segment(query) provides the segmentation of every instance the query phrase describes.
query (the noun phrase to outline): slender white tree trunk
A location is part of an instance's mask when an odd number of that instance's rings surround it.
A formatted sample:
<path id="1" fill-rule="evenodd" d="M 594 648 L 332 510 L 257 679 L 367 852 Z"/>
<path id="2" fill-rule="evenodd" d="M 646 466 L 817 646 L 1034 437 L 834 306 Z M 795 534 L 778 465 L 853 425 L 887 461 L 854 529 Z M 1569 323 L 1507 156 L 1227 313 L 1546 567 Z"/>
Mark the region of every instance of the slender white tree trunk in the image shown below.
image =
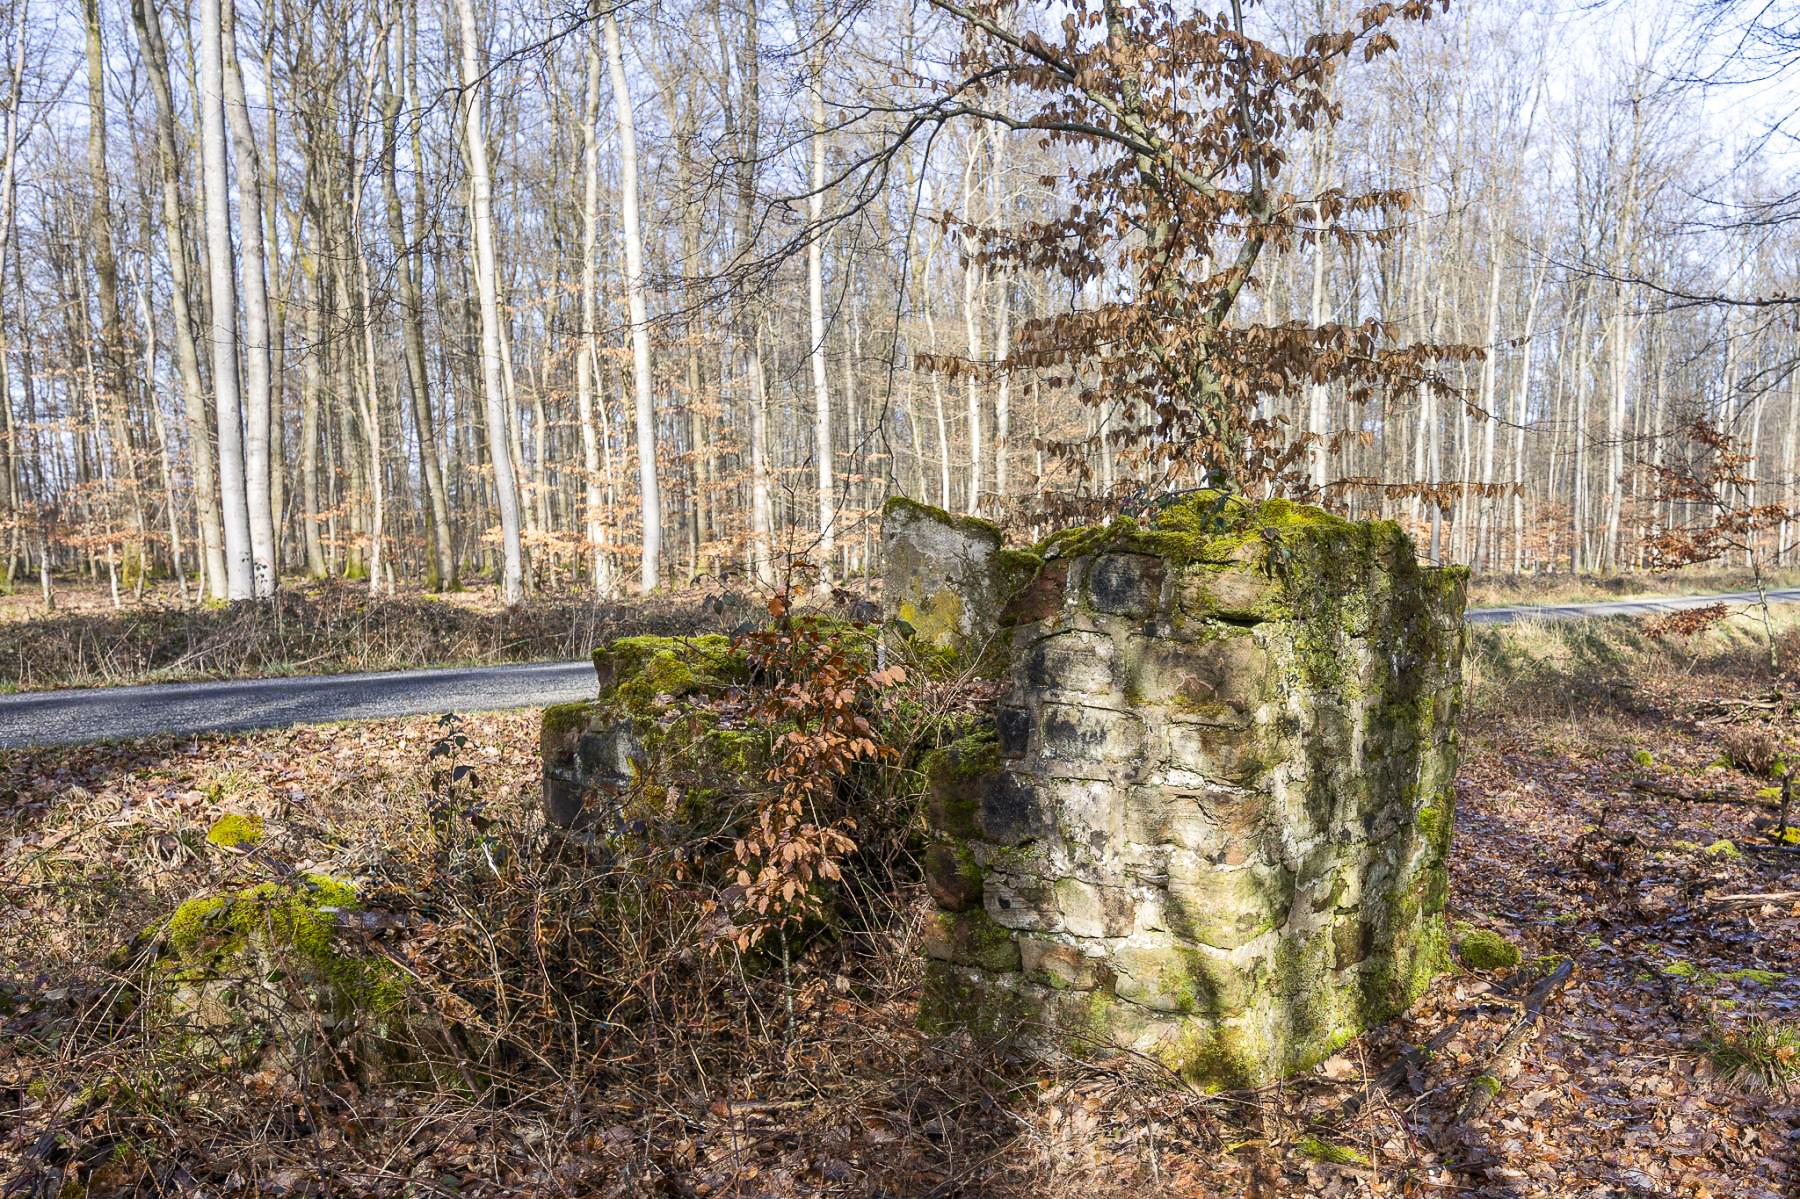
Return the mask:
<path id="1" fill-rule="evenodd" d="M 224 115 L 221 0 L 200 0 L 200 48 L 202 187 L 212 308 L 210 338 L 219 450 L 228 600 L 236 601 L 255 597 L 239 391 L 235 285 L 229 203 L 229 168 Z"/>
<path id="2" fill-rule="evenodd" d="M 752 522 L 755 577 L 762 586 L 772 587 L 776 581 L 773 553 L 773 514 L 768 456 L 768 406 L 761 348 L 761 322 L 751 324 L 748 368 L 750 376 L 750 432 L 752 467 Z"/>
<path id="3" fill-rule="evenodd" d="M 996 394 L 995 409 L 996 424 L 994 450 L 995 495 L 1002 503 L 1007 498 L 1009 484 L 1008 457 L 1010 433 L 1011 376 L 1004 365 L 1010 354 L 1011 326 L 1011 311 L 1010 278 L 1003 273 L 998 282 L 999 306 L 995 362 L 1001 365 Z"/>
<path id="4" fill-rule="evenodd" d="M 587 68 L 583 115 L 583 164 L 584 186 L 581 286 L 581 326 L 576 358 L 578 415 L 583 456 L 585 524 L 595 591 L 603 597 L 611 594 L 612 584 L 604 540 L 600 450 L 595 424 L 595 396 L 598 371 L 596 340 L 597 249 L 599 205 L 599 182 L 597 132 L 602 65 L 599 49 L 590 41 L 586 61 Z"/>
<path id="5" fill-rule="evenodd" d="M 262 224 L 263 206 L 260 157 L 249 117 L 239 68 L 235 34 L 235 8 L 231 0 L 223 4 L 222 54 L 225 101 L 232 142 L 240 168 L 237 174 L 240 250 L 243 268 L 244 343 L 241 350 L 244 363 L 245 483 L 255 596 L 262 598 L 273 596 L 277 583 L 276 551 L 271 494 L 271 349 L 272 341 Z"/>
<path id="6" fill-rule="evenodd" d="M 470 202 L 482 342 L 481 360 L 490 461 L 494 472 L 496 503 L 501 521 L 503 556 L 502 598 L 510 606 L 522 595 L 522 566 L 519 501 L 508 436 L 508 418 L 501 362 L 501 321 L 492 217 L 492 186 L 487 150 L 476 22 L 471 0 L 457 0 L 461 39 L 460 56 L 461 78 L 466 97 L 465 136 L 471 181 Z"/>
<path id="7" fill-rule="evenodd" d="M 639 223 L 638 163 L 632 106 L 624 66 L 620 31 L 611 13 L 603 21 L 603 33 L 614 96 L 620 149 L 621 195 L 621 220 L 626 256 L 626 284 L 632 353 L 642 529 L 641 590 L 652 591 L 659 582 L 662 533 L 656 455 L 655 414 L 648 320 L 644 291 L 643 247 Z"/>
<path id="8" fill-rule="evenodd" d="M 1479 481 L 1484 489 L 1478 500 L 1479 516 L 1475 534 L 1475 543 L 1470 549 L 1470 561 L 1484 569 L 1490 566 L 1490 545 L 1493 529 L 1495 505 L 1490 488 L 1494 481 L 1495 440 L 1498 422 L 1497 399 L 1498 393 L 1500 294 L 1502 247 L 1507 233 L 1502 224 L 1497 230 L 1490 230 L 1489 287 L 1486 317 L 1486 349 L 1480 381 L 1483 422 Z"/>
<path id="9" fill-rule="evenodd" d="M 968 478 L 964 509 L 971 514 L 981 512 L 984 448 L 984 418 L 976 369 L 981 353 L 978 299 L 981 285 L 981 268 L 977 263 L 973 233 L 965 233 L 962 296 L 968 369 L 964 372 L 968 433 Z M 966 219 L 974 220 L 973 179 L 979 142 L 972 139 L 968 161 L 965 165 L 962 184 L 963 212 Z"/>
<path id="10" fill-rule="evenodd" d="M 814 448 L 817 472 L 819 542 L 818 551 L 822 582 L 829 582 L 835 575 L 836 507 L 833 467 L 834 446 L 825 347 L 822 222 L 826 159 L 825 132 L 826 113 L 823 95 L 823 59 L 816 64 L 813 84 L 811 186 L 809 201 L 810 236 L 808 252 L 809 320 L 814 401 Z"/>
<path id="11" fill-rule="evenodd" d="M 1310 485 L 1321 497 L 1329 475 L 1328 448 L 1326 442 L 1328 419 L 1328 390 L 1324 383 L 1314 383 L 1309 387 L 1307 416 L 1309 479 Z M 1310 319 L 1315 328 L 1324 322 L 1329 243 L 1321 236 L 1314 246 Z M 1330 141 L 1323 124 L 1314 138 L 1314 194 L 1322 194 L 1326 187 L 1326 164 L 1330 155 Z"/>

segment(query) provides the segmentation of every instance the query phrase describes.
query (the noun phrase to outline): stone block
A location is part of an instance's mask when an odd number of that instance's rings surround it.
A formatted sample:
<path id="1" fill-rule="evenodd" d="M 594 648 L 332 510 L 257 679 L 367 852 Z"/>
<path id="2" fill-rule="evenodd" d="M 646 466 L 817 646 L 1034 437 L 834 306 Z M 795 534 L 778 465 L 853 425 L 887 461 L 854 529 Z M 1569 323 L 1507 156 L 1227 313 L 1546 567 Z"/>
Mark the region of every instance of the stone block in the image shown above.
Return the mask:
<path id="1" fill-rule="evenodd" d="M 1254 863 L 1233 867 L 1209 867 L 1176 873 L 1172 867 L 1166 891 L 1165 916 L 1169 931 L 1185 940 L 1222 949 L 1235 949 L 1286 923 L 1294 891 L 1293 877 L 1279 868 Z"/>
<path id="2" fill-rule="evenodd" d="M 1065 942 L 1023 934 L 1018 937 L 1022 971 L 1027 977 L 1059 990 L 1089 990 L 1112 986 L 1112 976 L 1103 956 L 1087 953 Z"/>
<path id="3" fill-rule="evenodd" d="M 961 517 L 895 496 L 883 509 L 883 620 L 902 622 L 912 630 L 912 640 L 929 655 L 948 655 L 954 662 L 974 662 L 986 656 L 999 635 L 1002 609 L 1009 598 L 1002 539 L 997 526 L 973 517 Z"/>
<path id="4" fill-rule="evenodd" d="M 980 835 L 988 841 L 1001 845 L 1018 845 L 1046 835 L 1055 828 L 1054 815 L 1045 805 L 1042 794 L 1043 785 L 1030 776 L 1014 770 L 1005 770 L 986 777 L 980 792 Z"/>
<path id="5" fill-rule="evenodd" d="M 1114 672 L 1135 702 L 1207 723 L 1226 725 L 1246 723 L 1268 696 L 1271 681 L 1269 655 L 1256 635 L 1247 631 L 1231 631 L 1196 643 L 1152 637 L 1132 638 L 1119 653 Z"/>
<path id="6" fill-rule="evenodd" d="M 928 847 L 923 862 L 928 891 L 941 909 L 951 912 L 967 911 L 981 906 L 983 889 L 982 872 L 971 851 L 965 847 L 939 842 Z"/>
<path id="7" fill-rule="evenodd" d="M 962 1013 L 971 1027 L 1007 1027 L 1058 1051 L 1077 1046 L 1133 1048 L 1206 1085 L 1262 1084 L 1320 1059 L 1358 1031 L 1411 1003 L 1440 961 L 1459 708 L 1462 585 L 1459 572 L 1420 568 L 1408 538 L 1392 523 L 1355 524 L 1278 500 L 1258 504 L 1204 493 L 1157 508 L 1148 529 L 1130 522 L 1060 534 L 1044 547 L 1051 564 L 1005 608 L 1015 632 L 1007 693 L 978 769 L 946 793 L 942 766 L 927 772 L 933 825 L 955 824 L 964 841 L 927 852 L 928 887 L 947 917 L 981 922 L 934 931 L 924 1011 Z"/>
<path id="8" fill-rule="evenodd" d="M 1030 737 L 1034 720 L 1032 712 L 1029 708 L 1013 706 L 1000 706 L 996 713 L 996 724 L 999 754 L 1005 759 L 1014 759 L 1024 756 L 1030 749 Z"/>
<path id="9" fill-rule="evenodd" d="M 923 934 L 923 950 L 928 958 L 999 973 L 1016 972 L 1020 967 L 1019 944 L 1005 929 L 994 924 L 980 910 L 955 913 L 939 911 L 929 914 Z"/>
<path id="10" fill-rule="evenodd" d="M 1086 576 L 1088 602 L 1098 612 L 1137 618 L 1146 617 L 1158 608 L 1165 571 L 1164 559 L 1144 554 L 1104 554 L 1091 561 Z"/>
<path id="11" fill-rule="evenodd" d="M 1057 764 L 1052 768 L 1064 773 L 1071 766 L 1103 764 L 1141 766 L 1145 760 L 1147 732 L 1143 719 L 1135 713 L 1116 709 L 1046 702 L 1040 709 L 1037 754 L 1040 761 Z"/>
<path id="12" fill-rule="evenodd" d="M 1181 574 L 1177 588 L 1176 604 L 1183 615 L 1198 619 L 1214 619 L 1232 622 L 1257 622 L 1275 618 L 1283 611 L 1281 586 L 1270 571 L 1245 565 L 1228 568 L 1195 566 Z"/>
<path id="13" fill-rule="evenodd" d="M 1162 726 L 1166 749 L 1165 760 L 1170 767 L 1195 773 L 1210 783 L 1234 786 L 1252 785 L 1273 765 L 1272 756 L 1264 746 L 1273 738 L 1273 733 L 1248 726 L 1222 726 L 1172 720 Z"/>
<path id="14" fill-rule="evenodd" d="M 1110 638 L 1095 632 L 1083 630 L 1065 630 L 1033 642 L 1024 653 L 1024 686 L 1029 691 L 1057 690 L 1093 695 L 1110 694 L 1113 689 L 1112 663 L 1114 648 Z"/>
<path id="15" fill-rule="evenodd" d="M 1034 624 L 1052 619 L 1060 612 L 1064 604 L 1068 577 L 1068 561 L 1055 560 L 1048 563 L 1024 588 L 1009 599 L 1002 612 L 1002 622 L 1011 625 Z"/>
<path id="16" fill-rule="evenodd" d="M 1105 938 L 1122 936 L 1131 931 L 1134 922 L 1133 905 L 1129 892 L 1124 887 L 1100 885 L 1076 878 L 1063 878 L 1055 881 L 1053 887 L 1061 928 L 1071 936 L 1087 938 Z"/>
<path id="17" fill-rule="evenodd" d="M 984 877 L 983 908 L 991 922 L 1009 929 L 1052 932 L 1062 931 L 1061 916 L 1053 881 L 1028 876 L 1010 875 L 991 871 Z"/>
<path id="18" fill-rule="evenodd" d="M 1147 943 L 1134 940 L 1118 947 L 1109 954 L 1108 962 L 1115 973 L 1114 992 L 1121 998 L 1158 1012 L 1193 1014 L 1213 1012 L 1215 1007 L 1206 971 L 1196 968 L 1197 951 L 1180 948 L 1167 941 Z"/>

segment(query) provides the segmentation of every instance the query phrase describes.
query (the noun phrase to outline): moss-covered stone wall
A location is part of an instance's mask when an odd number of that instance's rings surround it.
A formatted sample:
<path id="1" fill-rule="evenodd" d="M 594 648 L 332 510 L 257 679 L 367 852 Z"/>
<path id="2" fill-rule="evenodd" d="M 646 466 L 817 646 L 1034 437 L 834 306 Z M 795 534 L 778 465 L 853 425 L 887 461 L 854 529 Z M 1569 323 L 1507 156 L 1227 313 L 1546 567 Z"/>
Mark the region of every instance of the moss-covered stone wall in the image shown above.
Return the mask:
<path id="1" fill-rule="evenodd" d="M 998 542 L 912 505 L 883 532 L 890 558 L 888 608 L 976 614 L 954 627 L 956 644 L 1002 643 L 1008 684 L 991 733 L 938 751 L 926 765 L 932 843 L 925 857 L 936 913 L 927 937 L 926 1021 L 1014 1034 L 1024 1043 L 1088 1051 L 1117 1045 L 1150 1054 L 1203 1085 L 1258 1084 L 1302 1068 L 1411 1004 L 1444 959 L 1445 860 L 1452 827 L 1465 572 L 1419 567 L 1411 540 L 1392 522 L 1353 523 L 1280 500 L 1257 504 L 1204 492 L 1167 506 L 1152 519 L 1063 532 L 1041 546 L 1033 575 L 1001 589 Z M 952 595 L 961 580 L 975 580 L 971 597 Z"/>
<path id="2" fill-rule="evenodd" d="M 660 771 L 717 778 L 724 787 L 734 777 L 759 777 L 767 761 L 767 730 L 730 728 L 705 701 L 748 673 L 747 657 L 721 634 L 690 637 L 639 636 L 616 639 L 593 653 L 599 688 L 596 699 L 558 705 L 545 709 L 540 728 L 544 812 L 551 825 L 605 834 L 648 820 L 687 824 L 704 823 L 702 808 L 711 796 L 706 787 L 685 789 L 678 804 L 654 811 L 628 811 L 627 797 L 634 794 L 642 800 L 655 790 L 645 784 Z"/>

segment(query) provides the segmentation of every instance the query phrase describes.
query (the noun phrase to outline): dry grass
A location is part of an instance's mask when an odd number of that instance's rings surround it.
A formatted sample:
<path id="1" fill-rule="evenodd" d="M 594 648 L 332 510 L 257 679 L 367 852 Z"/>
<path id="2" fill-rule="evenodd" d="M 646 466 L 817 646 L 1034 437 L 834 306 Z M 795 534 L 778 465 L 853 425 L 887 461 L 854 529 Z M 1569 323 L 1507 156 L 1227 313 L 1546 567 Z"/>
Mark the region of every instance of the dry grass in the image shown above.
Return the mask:
<path id="1" fill-rule="evenodd" d="M 9 621 L 0 642 L 0 687 L 23 690 L 164 681 L 384 670 L 573 659 L 585 656 L 601 641 L 628 633 L 685 633 L 733 626 L 753 611 L 747 602 L 734 596 L 693 593 L 603 603 L 586 594 L 536 595 L 509 609 L 494 603 L 491 589 L 445 597 L 413 592 L 371 600 L 365 588 L 342 582 L 288 587 L 269 603 L 195 608 L 153 601 L 118 611 L 103 606 Z"/>
<path id="2" fill-rule="evenodd" d="M 1754 577 L 1748 569 L 1725 569 L 1701 566 L 1657 574 L 1627 572 L 1603 575 L 1558 573 L 1531 575 L 1482 574 L 1471 579 L 1468 604 L 1472 607 L 1491 607 L 1596 602 L 1649 597 L 1720 594 L 1754 590 Z M 1800 570 L 1776 570 L 1765 576 L 1765 585 L 1771 589 L 1800 586 Z"/>

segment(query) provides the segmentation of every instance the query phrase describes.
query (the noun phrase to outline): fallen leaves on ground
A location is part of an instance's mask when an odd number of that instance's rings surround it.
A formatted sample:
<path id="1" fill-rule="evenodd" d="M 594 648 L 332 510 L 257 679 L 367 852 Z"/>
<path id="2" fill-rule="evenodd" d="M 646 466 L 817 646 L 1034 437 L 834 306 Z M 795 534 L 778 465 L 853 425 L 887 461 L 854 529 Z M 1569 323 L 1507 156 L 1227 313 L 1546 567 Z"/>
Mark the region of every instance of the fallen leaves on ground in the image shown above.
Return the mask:
<path id="1" fill-rule="evenodd" d="M 1034 1066 L 958 1037 L 929 1039 L 913 1028 L 918 895 L 902 895 L 878 944 L 861 935 L 812 943 L 780 974 L 751 977 L 732 1008 L 697 1018 L 694 1061 L 658 1060 L 623 1048 L 475 1096 L 444 1084 L 351 1088 L 256 1073 L 215 1085 L 203 1105 L 85 1106 L 44 1030 L 69 1017 L 67 1001 L 109 953 L 191 895 L 279 867 L 349 870 L 405 850 L 408 822 L 423 820 L 425 755 L 442 730 L 431 718 L 1 754 L 0 963 L 12 1008 L 0 1052 L 0 1172 L 27 1193 L 51 1174 L 90 1193 L 789 1196 L 1483 1195 L 1777 1199 L 1800 1191 L 1800 1101 L 1716 1077 L 1702 1050 L 1707 1038 L 1753 1021 L 1800 1018 L 1800 854 L 1774 846 L 1762 805 L 1682 800 L 1676 792 L 1754 798 L 1765 782 L 1716 766 L 1718 733 L 1703 702 L 1725 684 L 1715 677 L 1634 690 L 1628 712 L 1602 698 L 1572 718 L 1478 717 L 1465 734 L 1450 918 L 1514 938 L 1532 972 L 1566 954 L 1576 965 L 1479 1120 L 1459 1122 L 1461 1100 L 1519 1014 L 1507 976 L 1448 973 L 1404 1019 L 1367 1035 L 1305 1076 L 1261 1091 L 1199 1096 L 1131 1056 Z M 536 804 L 535 715 L 470 716 L 464 724 L 490 803 Z M 237 853 L 206 844 L 205 829 L 225 810 L 259 814 L 272 832 L 264 846 Z"/>

